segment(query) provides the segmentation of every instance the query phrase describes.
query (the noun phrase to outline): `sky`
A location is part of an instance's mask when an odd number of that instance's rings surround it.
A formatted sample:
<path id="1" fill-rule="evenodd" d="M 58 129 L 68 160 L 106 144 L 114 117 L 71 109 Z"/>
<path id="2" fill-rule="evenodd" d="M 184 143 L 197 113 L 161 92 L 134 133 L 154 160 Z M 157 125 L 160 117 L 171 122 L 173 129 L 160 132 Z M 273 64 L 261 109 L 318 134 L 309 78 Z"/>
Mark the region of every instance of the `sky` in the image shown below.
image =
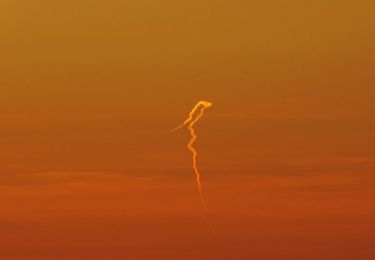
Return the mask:
<path id="1" fill-rule="evenodd" d="M 85 0 L 50 1 L 2 0 L 0 4 L 0 147 L 0 258 L 11 259 L 318 259 L 374 259 L 375 220 L 375 102 L 375 51 L 375 3 L 368 0 L 351 1 L 321 0 L 310 2 L 268 0 L 264 1 L 162 0 L 155 1 Z M 201 208 L 191 163 L 191 153 L 185 148 L 190 136 L 187 130 L 169 131 L 184 120 L 198 100 L 207 100 L 213 103 L 196 126 L 198 158 L 207 210 L 205 218 Z M 212 235 L 206 221 L 214 226 L 217 232 Z"/>

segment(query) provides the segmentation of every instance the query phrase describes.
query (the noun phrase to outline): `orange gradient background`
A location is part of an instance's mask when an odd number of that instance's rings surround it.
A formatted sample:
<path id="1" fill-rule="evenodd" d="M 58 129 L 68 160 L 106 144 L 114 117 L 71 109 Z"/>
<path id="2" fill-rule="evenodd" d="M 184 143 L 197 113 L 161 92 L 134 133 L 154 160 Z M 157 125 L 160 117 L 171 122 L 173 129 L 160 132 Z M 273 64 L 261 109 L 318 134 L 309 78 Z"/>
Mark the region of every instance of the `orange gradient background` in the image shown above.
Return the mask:
<path id="1" fill-rule="evenodd" d="M 93 1 L 1 0 L 0 8 L 0 259 L 324 259 L 375 259 L 375 88 L 375 3 L 369 0 L 349 1 L 245 1 L 181 0 Z M 209 220 L 218 232 L 212 235 L 203 218 L 191 164 L 191 155 L 185 147 L 190 136 L 186 130 L 170 134 L 170 129 L 181 123 L 198 100 L 208 100 L 214 104 L 196 126 L 198 137 L 196 144 Z"/>

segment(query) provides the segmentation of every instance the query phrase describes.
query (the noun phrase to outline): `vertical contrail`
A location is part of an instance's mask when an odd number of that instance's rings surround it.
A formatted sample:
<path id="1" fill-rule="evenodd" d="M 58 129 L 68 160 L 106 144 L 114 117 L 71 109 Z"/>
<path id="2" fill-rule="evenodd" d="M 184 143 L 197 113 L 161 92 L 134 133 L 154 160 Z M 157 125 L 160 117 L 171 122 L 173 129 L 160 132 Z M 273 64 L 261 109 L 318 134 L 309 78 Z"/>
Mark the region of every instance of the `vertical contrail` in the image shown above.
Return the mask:
<path id="1" fill-rule="evenodd" d="M 172 130 L 172 132 L 173 132 L 186 125 L 188 128 L 190 132 L 191 138 L 188 144 L 187 143 L 187 148 L 191 151 L 192 155 L 194 173 L 195 173 L 196 182 L 200 196 L 201 202 L 204 209 L 205 209 L 205 203 L 202 192 L 201 176 L 199 170 L 197 166 L 197 158 L 198 154 L 196 150 L 193 146 L 197 138 L 197 136 L 195 132 L 194 126 L 199 120 L 203 115 L 206 108 L 212 106 L 212 102 L 203 101 L 199 101 L 190 112 L 188 118 L 180 125 Z M 198 114 L 193 118 L 195 113 L 198 111 L 196 110 L 199 110 Z"/>

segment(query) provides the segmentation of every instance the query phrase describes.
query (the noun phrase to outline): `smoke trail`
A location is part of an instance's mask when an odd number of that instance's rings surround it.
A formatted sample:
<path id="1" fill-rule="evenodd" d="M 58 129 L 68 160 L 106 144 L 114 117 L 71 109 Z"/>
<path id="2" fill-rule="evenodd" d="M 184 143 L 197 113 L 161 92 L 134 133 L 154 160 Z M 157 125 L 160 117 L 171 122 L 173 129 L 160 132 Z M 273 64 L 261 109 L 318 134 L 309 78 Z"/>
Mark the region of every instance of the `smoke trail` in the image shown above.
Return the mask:
<path id="1" fill-rule="evenodd" d="M 199 101 L 190 112 L 188 118 L 180 125 L 172 130 L 173 133 L 175 131 L 186 125 L 188 128 L 190 132 L 191 138 L 187 145 L 187 148 L 191 151 L 192 155 L 194 173 L 195 173 L 196 182 L 198 189 L 202 206 L 205 211 L 205 207 L 206 209 L 204 198 L 202 193 L 202 189 L 201 178 L 200 172 L 197 166 L 197 158 L 198 154 L 196 150 L 193 145 L 197 139 L 197 136 L 195 132 L 194 126 L 199 120 L 203 115 L 206 108 L 212 106 L 212 103 L 205 101 Z M 197 114 L 194 119 L 194 115 L 197 111 L 198 110 L 199 110 L 198 114 Z"/>

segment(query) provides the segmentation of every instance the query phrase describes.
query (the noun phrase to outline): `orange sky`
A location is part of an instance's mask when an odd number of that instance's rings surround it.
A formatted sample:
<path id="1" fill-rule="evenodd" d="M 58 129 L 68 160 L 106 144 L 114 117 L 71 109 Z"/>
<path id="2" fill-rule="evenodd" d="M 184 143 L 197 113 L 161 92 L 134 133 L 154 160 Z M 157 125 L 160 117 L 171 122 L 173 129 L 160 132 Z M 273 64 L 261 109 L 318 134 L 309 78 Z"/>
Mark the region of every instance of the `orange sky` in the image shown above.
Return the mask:
<path id="1" fill-rule="evenodd" d="M 0 258 L 11 259 L 310 259 L 375 259 L 373 244 L 375 237 L 375 147 L 375 72 L 375 4 L 371 1 L 268 1 L 144 1 L 91 1 L 1 0 L 0 7 L 0 193 L 2 205 L 0 209 Z M 169 130 L 183 121 L 194 104 L 203 98 L 214 103 L 197 126 L 199 159 L 209 217 L 218 234 L 212 235 L 203 220 L 191 165 L 191 155 L 185 146 L 189 138 L 188 131 L 171 134 Z"/>

